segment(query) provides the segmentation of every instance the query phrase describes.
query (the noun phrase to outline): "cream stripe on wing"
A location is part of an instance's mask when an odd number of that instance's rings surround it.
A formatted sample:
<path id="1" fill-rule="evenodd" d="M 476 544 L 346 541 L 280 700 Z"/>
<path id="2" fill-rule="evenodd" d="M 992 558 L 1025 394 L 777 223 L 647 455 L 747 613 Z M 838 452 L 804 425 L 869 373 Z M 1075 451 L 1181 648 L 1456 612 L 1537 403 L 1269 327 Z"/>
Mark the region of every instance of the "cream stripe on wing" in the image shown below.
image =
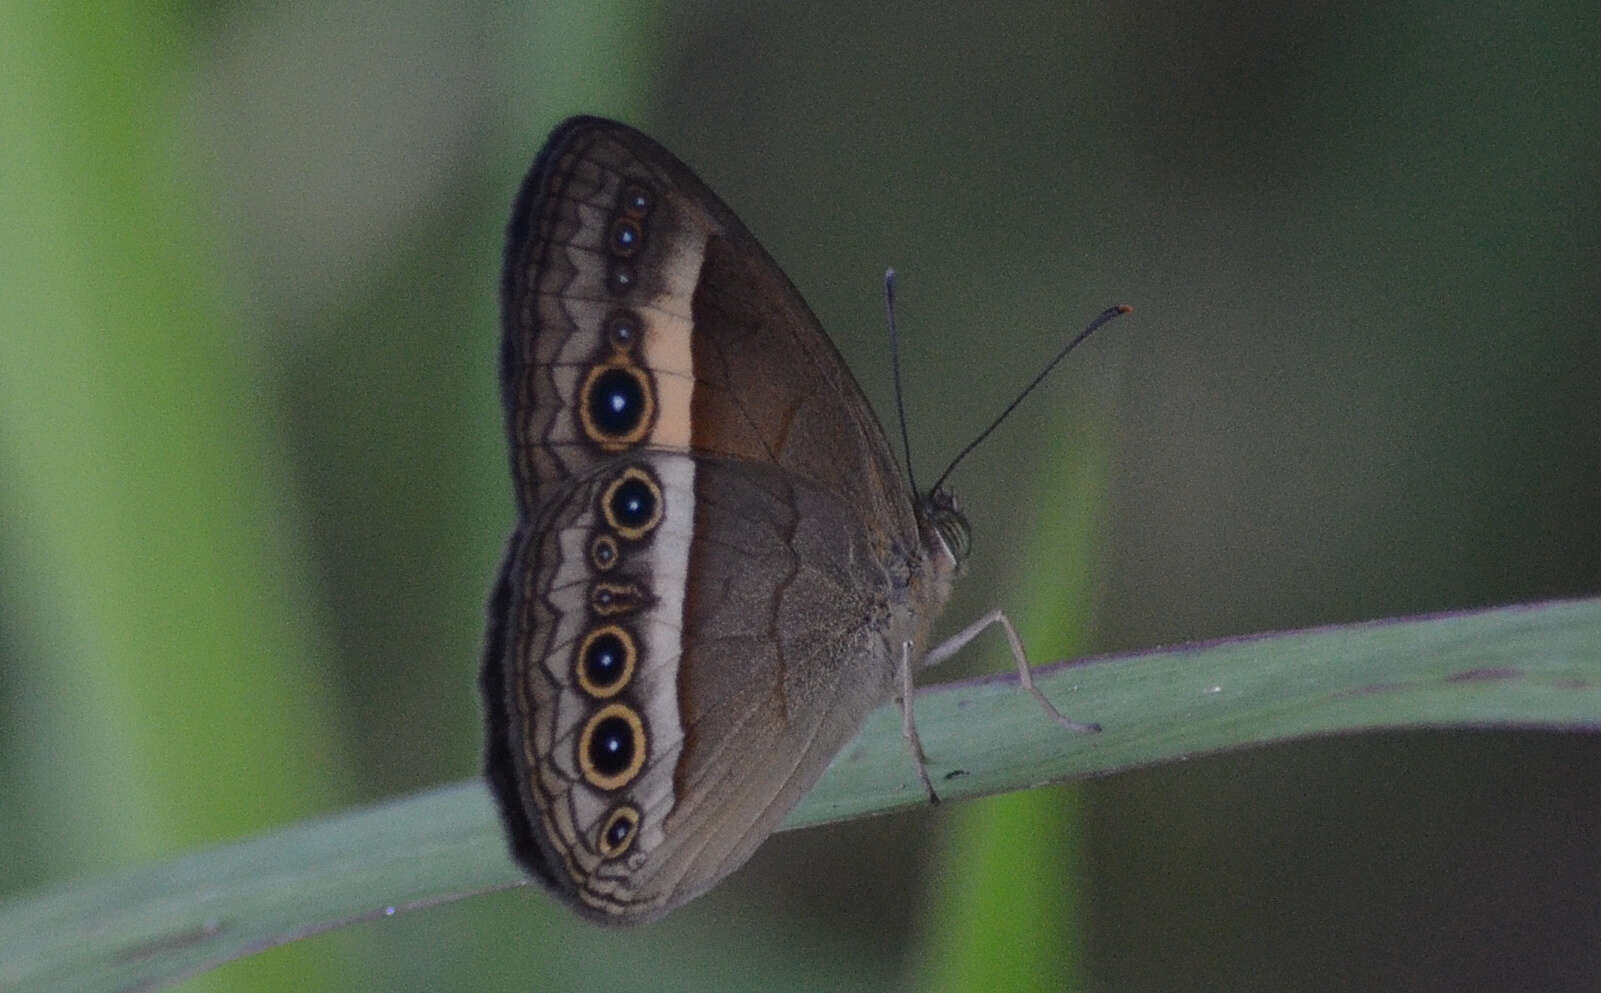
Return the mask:
<path id="1" fill-rule="evenodd" d="M 693 321 L 673 315 L 690 314 L 705 252 L 706 234 L 698 228 L 674 230 L 664 229 L 657 273 L 665 288 L 646 304 L 653 309 L 637 311 L 646 325 L 643 346 L 644 365 L 650 370 L 657 392 L 657 415 L 648 444 L 688 451 L 692 439 L 691 416 L 693 404 L 694 370 L 692 343 Z"/>

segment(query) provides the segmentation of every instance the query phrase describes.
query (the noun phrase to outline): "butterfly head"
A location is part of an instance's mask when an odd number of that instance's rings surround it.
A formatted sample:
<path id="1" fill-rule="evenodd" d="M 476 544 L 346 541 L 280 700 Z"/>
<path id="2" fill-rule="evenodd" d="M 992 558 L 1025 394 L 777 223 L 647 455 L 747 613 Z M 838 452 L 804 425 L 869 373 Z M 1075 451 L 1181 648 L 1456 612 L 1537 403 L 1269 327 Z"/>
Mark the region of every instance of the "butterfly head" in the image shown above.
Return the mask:
<path id="1" fill-rule="evenodd" d="M 931 535 L 925 535 L 925 543 L 933 550 L 943 551 L 952 572 L 959 574 L 965 567 L 971 548 L 971 535 L 968 520 L 960 510 L 954 495 L 944 488 L 937 488 L 924 496 L 919 504 L 924 527 Z"/>

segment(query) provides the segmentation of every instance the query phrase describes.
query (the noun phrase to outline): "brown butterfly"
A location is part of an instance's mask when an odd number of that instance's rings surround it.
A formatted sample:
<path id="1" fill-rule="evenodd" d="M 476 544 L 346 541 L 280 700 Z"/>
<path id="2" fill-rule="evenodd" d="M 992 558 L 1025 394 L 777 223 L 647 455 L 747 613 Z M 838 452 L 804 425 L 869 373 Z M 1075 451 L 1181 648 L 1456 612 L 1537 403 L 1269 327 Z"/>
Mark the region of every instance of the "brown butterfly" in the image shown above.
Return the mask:
<path id="1" fill-rule="evenodd" d="M 969 553 L 969 525 L 944 489 L 917 495 L 898 472 L 885 434 L 841 357 L 794 286 L 733 213 L 683 164 L 651 139 L 619 123 L 578 116 L 553 131 L 516 198 L 504 256 L 501 378 L 519 517 L 493 597 L 481 683 L 487 706 L 487 772 L 518 862 L 582 914 L 606 922 L 647 921 L 703 892 L 743 863 L 816 781 L 872 709 L 900 695 L 908 737 L 916 744 L 909 699 L 913 666 L 946 657 L 991 623 L 1004 625 L 1030 691 L 1021 643 L 998 610 L 931 651 L 928 633 Z"/>

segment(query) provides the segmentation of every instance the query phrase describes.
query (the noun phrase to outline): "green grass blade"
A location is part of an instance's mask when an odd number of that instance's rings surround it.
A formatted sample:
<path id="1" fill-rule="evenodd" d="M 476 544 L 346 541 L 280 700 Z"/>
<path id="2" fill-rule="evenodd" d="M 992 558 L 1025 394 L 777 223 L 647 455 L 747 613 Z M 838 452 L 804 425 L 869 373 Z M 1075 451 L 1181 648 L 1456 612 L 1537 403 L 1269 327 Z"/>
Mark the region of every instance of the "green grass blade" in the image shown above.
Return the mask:
<path id="1" fill-rule="evenodd" d="M 1317 736 L 1406 728 L 1546 729 L 1587 732 L 1601 726 L 1601 598 L 1263 635 L 1041 667 L 1038 683 L 1066 711 L 1099 719 L 1106 730 L 1096 736 L 1069 735 L 1046 721 L 1008 675 L 934 686 L 918 695 L 918 714 L 932 774 L 950 800 L 1087 777 L 1223 751 Z M 480 784 L 470 781 L 249 840 L 0 904 L 0 989 L 113 990 L 148 988 L 255 950 L 349 923 L 514 884 L 520 877 L 504 853 L 492 805 Z M 785 825 L 792 828 L 921 805 L 925 800 L 900 737 L 897 709 L 880 709 Z"/>
<path id="2" fill-rule="evenodd" d="M 932 993 L 990 988 L 1015 991 L 1044 990 L 1063 993 L 1083 988 L 1081 920 L 1078 890 L 1082 803 L 1076 789 L 1017 793 L 962 807 L 948 818 L 933 868 L 925 874 L 933 891 L 923 910 L 922 937 L 913 963 L 919 989 Z M 1037 487 L 1036 514 L 1015 569 L 1021 588 L 1011 602 L 1030 604 L 1026 617 L 1016 618 L 1024 644 L 1037 651 L 1044 647 L 1075 649 L 1087 640 L 1100 539 L 1104 531 L 1107 450 L 1099 431 L 1084 419 L 1052 432 L 1062 442 Z M 988 650 L 997 671 L 1010 664 L 1006 651 L 997 645 Z"/>

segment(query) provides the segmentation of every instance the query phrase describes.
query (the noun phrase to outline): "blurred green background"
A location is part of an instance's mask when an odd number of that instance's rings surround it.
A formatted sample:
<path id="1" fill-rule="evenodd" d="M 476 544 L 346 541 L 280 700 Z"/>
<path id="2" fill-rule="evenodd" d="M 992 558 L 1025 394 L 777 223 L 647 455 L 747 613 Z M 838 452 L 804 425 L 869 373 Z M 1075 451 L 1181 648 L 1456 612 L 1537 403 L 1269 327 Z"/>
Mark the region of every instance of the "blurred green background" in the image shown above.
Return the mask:
<path id="1" fill-rule="evenodd" d="M 0 16 L 0 892 L 13 893 L 475 774 L 480 746 L 474 682 L 484 599 L 511 513 L 493 370 L 501 229 L 515 188 L 550 126 L 574 111 L 619 116 L 660 138 L 724 195 L 803 289 L 882 412 L 890 409 L 880 273 L 899 268 L 910 430 L 927 479 L 1067 336 L 1108 303 L 1138 308 L 1084 349 L 954 480 L 975 527 L 974 569 L 946 615 L 949 629 L 999 603 L 1020 621 L 1037 657 L 1601 591 L 1601 17 L 1590 4 L 672 4 L 8 4 Z M 1422 732 L 1312 743 L 1195 761 L 1072 787 L 777 837 L 729 883 L 656 926 L 620 933 L 580 925 L 535 891 L 500 894 L 359 927 L 245 960 L 185 984 L 183 990 L 1176 989 L 1594 989 L 1601 960 L 1601 747 L 1577 736 Z M 967 663 L 1002 670 L 1005 650 L 989 643 Z"/>

